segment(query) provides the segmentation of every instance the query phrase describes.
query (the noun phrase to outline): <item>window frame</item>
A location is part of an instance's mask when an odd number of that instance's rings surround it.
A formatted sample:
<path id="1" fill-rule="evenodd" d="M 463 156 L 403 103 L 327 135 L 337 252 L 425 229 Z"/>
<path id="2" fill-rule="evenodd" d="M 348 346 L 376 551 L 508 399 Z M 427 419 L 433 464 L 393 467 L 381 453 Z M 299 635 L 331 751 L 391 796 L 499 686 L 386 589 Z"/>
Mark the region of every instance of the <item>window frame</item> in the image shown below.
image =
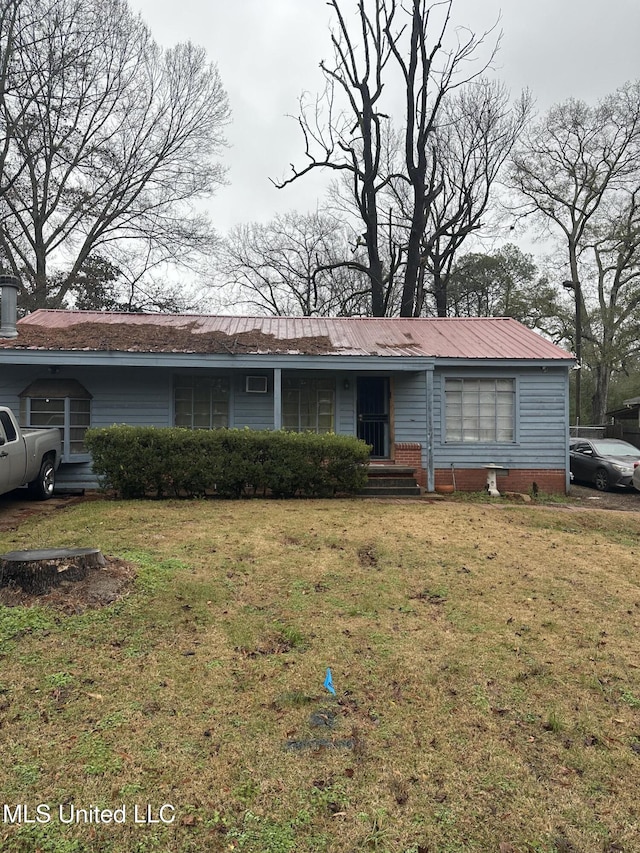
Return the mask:
<path id="1" fill-rule="evenodd" d="M 78 439 L 72 439 L 71 431 L 75 429 L 83 429 L 85 434 L 92 424 L 92 406 L 90 397 L 82 397 L 30 395 L 22 397 L 21 414 L 21 420 L 27 429 L 43 429 L 55 427 L 60 429 L 62 437 L 62 447 L 61 462 L 79 462 L 88 461 L 92 458 L 90 454 L 84 447 L 80 452 L 72 448 L 78 443 Z M 63 405 L 61 410 L 62 424 L 50 424 L 43 423 L 41 418 L 37 418 L 41 422 L 33 423 L 33 402 L 38 400 L 61 401 Z M 73 402 L 87 403 L 87 425 L 72 424 L 72 416 L 79 413 L 71 411 Z M 81 442 L 84 446 L 84 438 Z"/>
<path id="2" fill-rule="evenodd" d="M 84 435 L 92 426 L 93 413 L 92 396 L 82 384 L 74 379 L 60 379 L 51 377 L 37 379 L 32 382 L 19 394 L 20 406 L 20 416 L 19 421 L 22 427 L 29 429 L 42 429 L 54 427 L 60 429 L 62 437 L 62 446 L 61 461 L 68 463 L 80 463 L 90 461 L 92 456 L 84 447 Z M 52 424 L 47 422 L 54 413 L 50 412 L 48 417 L 36 417 L 38 422 L 34 422 L 33 402 L 38 400 L 51 401 L 61 401 L 62 405 L 58 414 L 62 419 L 62 423 Z M 86 411 L 73 410 L 73 403 L 80 403 L 86 406 Z M 86 423 L 74 423 L 73 419 L 79 414 L 84 415 Z M 82 436 L 79 440 L 72 437 L 72 430 L 82 430 Z M 79 451 L 74 449 L 80 442 L 84 448 Z"/>
<path id="3" fill-rule="evenodd" d="M 519 385 L 517 377 L 512 375 L 493 375 L 471 376 L 450 375 L 443 377 L 442 434 L 442 443 L 450 446 L 455 445 L 468 447 L 479 446 L 512 446 L 519 443 L 518 429 L 519 425 L 517 414 L 519 407 Z M 448 401 L 448 393 L 447 384 L 454 382 L 462 383 L 462 391 L 464 395 L 464 384 L 478 384 L 478 397 L 483 391 L 480 383 L 490 382 L 494 384 L 494 392 L 492 420 L 493 439 L 480 437 L 482 426 L 482 418 L 486 421 L 489 415 L 481 413 L 481 400 L 478 398 L 478 407 L 477 424 L 478 438 L 465 438 L 464 427 L 464 410 L 462 401 L 459 424 L 459 437 L 449 437 L 451 422 Z M 511 400 L 511 438 L 499 438 L 499 414 L 498 409 L 499 389 L 496 385 L 501 382 L 510 382 L 511 390 L 504 393 L 509 395 Z"/>
<path id="4" fill-rule="evenodd" d="M 335 377 L 322 377 L 300 376 L 282 376 L 281 422 L 283 430 L 300 433 L 309 432 L 319 434 L 330 434 L 335 432 L 337 413 L 337 387 Z M 289 395 L 297 393 L 297 424 L 293 427 L 290 413 L 286 411 Z M 314 401 L 309 401 L 310 405 L 303 406 L 302 392 L 302 384 L 307 384 L 308 388 L 314 387 Z M 322 405 L 326 405 L 329 401 L 330 412 L 325 412 L 325 417 L 330 417 L 330 426 L 326 429 L 320 429 L 320 422 L 322 415 Z M 307 417 L 314 415 L 314 425 L 303 425 L 305 407 Z M 321 400 L 320 395 L 329 395 L 329 399 Z M 320 387 L 321 383 L 325 383 L 326 387 Z"/>
<path id="5" fill-rule="evenodd" d="M 196 430 L 202 429 L 207 430 L 230 427 L 231 417 L 231 401 L 232 387 L 230 377 L 226 375 L 205 376 L 185 375 L 178 374 L 173 376 L 172 399 L 172 421 L 174 427 Z M 191 391 L 191 410 L 190 425 L 185 423 L 178 423 L 178 391 Z M 197 415 L 194 392 L 199 391 L 201 396 L 204 389 L 208 390 L 208 425 L 197 425 Z M 219 384 L 225 393 L 218 398 L 212 396 L 215 384 Z M 226 403 L 226 414 L 216 410 L 220 403 Z M 215 423 L 216 418 L 224 417 L 225 423 Z"/>

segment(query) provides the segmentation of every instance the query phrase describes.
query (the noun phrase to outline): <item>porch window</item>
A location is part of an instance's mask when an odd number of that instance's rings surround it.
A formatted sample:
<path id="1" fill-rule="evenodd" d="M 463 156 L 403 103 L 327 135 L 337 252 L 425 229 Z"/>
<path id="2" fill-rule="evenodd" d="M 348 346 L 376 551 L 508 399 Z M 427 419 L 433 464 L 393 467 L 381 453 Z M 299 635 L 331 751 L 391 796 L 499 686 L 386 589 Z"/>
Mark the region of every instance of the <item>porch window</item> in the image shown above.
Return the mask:
<path id="1" fill-rule="evenodd" d="M 78 382 L 73 380 L 41 379 L 32 383 L 20 395 L 20 420 L 23 425 L 32 428 L 42 428 L 59 427 L 62 434 L 62 461 L 78 461 L 87 454 L 84 442 L 86 432 L 91 424 L 91 394 Z"/>
<path id="2" fill-rule="evenodd" d="M 229 381 L 227 377 L 212 377 L 208 378 L 192 377 L 177 377 L 174 383 L 174 426 L 195 429 L 210 429 L 227 427 L 229 422 Z"/>
<path id="3" fill-rule="evenodd" d="M 288 378 L 284 377 L 282 383 L 282 425 L 284 430 L 299 432 L 309 431 L 319 433 L 327 433 L 335 430 L 335 381 L 331 379 L 297 378 Z"/>
<path id="4" fill-rule="evenodd" d="M 513 442 L 515 438 L 515 383 L 513 379 L 446 379 L 445 386 L 446 442 Z"/>

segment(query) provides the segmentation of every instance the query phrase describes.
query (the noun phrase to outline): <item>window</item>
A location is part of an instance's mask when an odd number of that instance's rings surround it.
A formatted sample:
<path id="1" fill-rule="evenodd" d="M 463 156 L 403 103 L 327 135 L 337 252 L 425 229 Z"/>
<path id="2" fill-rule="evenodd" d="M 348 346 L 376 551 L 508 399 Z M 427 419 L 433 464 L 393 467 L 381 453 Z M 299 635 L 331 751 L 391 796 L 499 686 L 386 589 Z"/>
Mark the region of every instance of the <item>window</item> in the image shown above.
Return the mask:
<path id="1" fill-rule="evenodd" d="M 64 437 L 65 455 L 75 455 L 85 453 L 84 439 L 86 432 L 90 425 L 90 400 L 68 398 L 30 398 L 30 410 L 29 425 L 36 428 L 59 427 L 63 432 Z"/>
<path id="2" fill-rule="evenodd" d="M 446 442 L 513 442 L 515 438 L 514 418 L 515 412 L 515 382 L 511 379 L 447 379 L 445 383 Z"/>
<path id="3" fill-rule="evenodd" d="M 62 434 L 62 461 L 74 461 L 87 454 L 84 442 L 86 432 L 91 424 L 91 395 L 80 383 L 74 380 L 42 379 L 32 383 L 20 395 L 20 420 L 23 425 L 32 428 L 44 428 L 59 427 Z"/>
<path id="4" fill-rule="evenodd" d="M 212 377 L 208 378 L 192 377 L 176 377 L 174 385 L 174 420 L 175 426 L 193 429 L 209 429 L 227 427 L 229 420 L 229 380 L 225 377 Z"/>
<path id="5" fill-rule="evenodd" d="M 334 432 L 335 416 L 335 381 L 328 379 L 298 378 L 284 378 L 282 384 L 282 424 L 284 429 L 297 432 L 303 432 L 308 431 L 320 433 Z"/>
<path id="6" fill-rule="evenodd" d="M 579 452 L 585 454 L 593 454 L 593 448 L 588 443 L 585 442 L 581 443 L 575 443 L 570 446 L 570 450 L 575 452 Z"/>
<path id="7" fill-rule="evenodd" d="M 17 433 L 10 417 L 7 412 L 0 411 L 0 438 L 3 438 L 7 442 L 12 442 L 17 440 Z"/>

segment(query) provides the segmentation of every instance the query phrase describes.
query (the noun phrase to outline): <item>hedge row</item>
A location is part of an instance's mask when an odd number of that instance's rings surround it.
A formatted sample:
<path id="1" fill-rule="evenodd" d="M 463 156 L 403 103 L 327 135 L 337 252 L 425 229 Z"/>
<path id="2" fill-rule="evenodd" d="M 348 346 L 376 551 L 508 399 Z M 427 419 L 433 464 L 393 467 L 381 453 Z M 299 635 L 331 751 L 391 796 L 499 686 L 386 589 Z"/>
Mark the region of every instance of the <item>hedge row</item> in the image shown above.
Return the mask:
<path id="1" fill-rule="evenodd" d="M 224 429 L 194 431 L 187 429 L 120 426 L 88 430 L 85 443 L 93 458 L 93 469 L 105 488 L 113 489 L 124 498 L 151 496 L 201 496 L 212 494 L 234 498 L 245 495 L 268 494 L 278 497 L 322 497 L 356 492 L 366 484 L 370 447 L 354 437 L 341 435 Z"/>

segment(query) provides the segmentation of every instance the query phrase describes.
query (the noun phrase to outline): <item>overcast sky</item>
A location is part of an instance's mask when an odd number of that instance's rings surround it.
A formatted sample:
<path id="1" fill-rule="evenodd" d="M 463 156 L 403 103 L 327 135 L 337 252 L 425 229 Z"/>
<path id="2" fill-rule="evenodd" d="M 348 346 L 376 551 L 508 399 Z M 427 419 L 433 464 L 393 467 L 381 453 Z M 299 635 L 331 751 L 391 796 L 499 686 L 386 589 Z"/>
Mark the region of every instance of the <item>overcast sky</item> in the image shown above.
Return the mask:
<path id="1" fill-rule="evenodd" d="M 214 224 L 222 233 L 233 224 L 254 220 L 267 221 L 278 212 L 315 209 L 321 182 L 310 177 L 284 190 L 276 190 L 268 179 L 283 177 L 292 162 L 303 163 L 302 139 L 294 119 L 286 117 L 297 113 L 297 99 L 303 91 L 317 92 L 323 87 L 318 62 L 331 59 L 329 36 L 330 11 L 324 0 L 143 0 L 129 0 L 134 10 L 141 12 L 156 40 L 167 47 L 186 39 L 205 47 L 211 60 L 216 62 L 229 97 L 234 120 L 227 134 L 230 146 L 224 157 L 230 182 L 209 205 Z M 640 78 L 640 0 L 478 0 L 454 0 L 455 21 L 480 33 L 490 28 L 500 16 L 498 27 L 503 32 L 501 48 L 495 63 L 496 73 L 508 86 L 514 96 L 528 86 L 540 112 L 571 96 L 594 102 L 628 80 Z M 355 0 L 344 0 L 345 11 L 349 2 L 355 7 Z"/>

